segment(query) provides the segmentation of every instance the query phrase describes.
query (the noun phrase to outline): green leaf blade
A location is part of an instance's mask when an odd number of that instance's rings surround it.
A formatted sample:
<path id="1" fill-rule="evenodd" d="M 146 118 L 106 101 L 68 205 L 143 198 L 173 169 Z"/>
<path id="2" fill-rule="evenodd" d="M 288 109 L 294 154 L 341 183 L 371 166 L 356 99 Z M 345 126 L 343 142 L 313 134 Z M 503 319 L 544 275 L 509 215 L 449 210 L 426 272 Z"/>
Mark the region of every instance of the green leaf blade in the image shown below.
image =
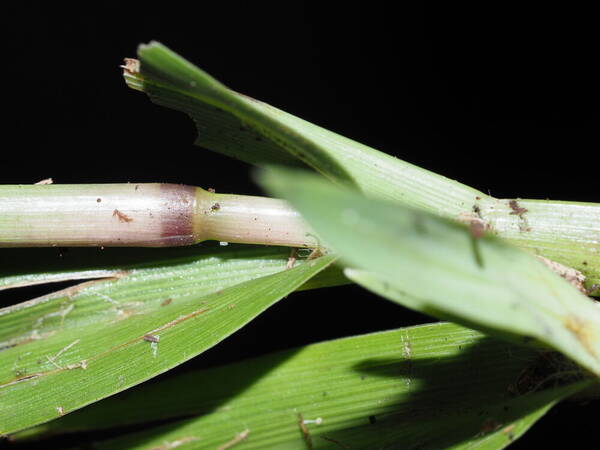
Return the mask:
<path id="1" fill-rule="evenodd" d="M 537 341 L 562 352 L 596 374 L 600 374 L 600 310 L 596 304 L 532 257 L 491 234 L 477 238 L 464 226 L 421 211 L 367 198 L 354 191 L 333 186 L 313 176 L 282 169 L 269 172 L 262 179 L 272 192 L 287 199 L 299 209 L 308 222 L 340 255 L 349 266 L 371 273 L 368 278 L 348 270 L 347 276 L 388 298 L 432 315 L 455 321 L 520 342 Z"/>
<path id="2" fill-rule="evenodd" d="M 240 448 L 303 448 L 306 444 L 299 421 L 301 415 L 314 448 L 339 448 L 339 443 L 355 448 L 376 448 L 401 445 L 405 448 L 460 448 L 486 441 L 488 445 L 480 448 L 502 448 L 516 439 L 558 400 L 582 388 L 582 384 L 519 395 L 511 394 L 511 386 L 519 384 L 524 370 L 537 366 L 540 356 L 537 351 L 496 340 L 453 324 L 436 323 L 324 342 L 211 369 L 193 372 L 139 387 L 32 430 L 28 434 L 89 430 L 187 415 L 194 417 L 168 425 L 96 444 L 102 448 L 146 448 L 193 437 L 197 446 L 216 448 L 248 428 L 249 436 L 238 444 Z M 529 390 L 537 386 L 535 380 L 528 383 Z"/>
<path id="3" fill-rule="evenodd" d="M 243 267 L 249 262 L 232 260 L 228 264 L 208 258 L 208 270 L 203 279 L 207 285 L 192 289 L 190 283 L 203 281 L 182 279 L 165 269 L 157 269 L 153 275 L 147 273 L 138 280 L 133 276 L 119 280 L 88 285 L 75 292 L 58 293 L 27 305 L 5 309 L 0 317 L 4 342 L 0 357 L 0 393 L 2 400 L 0 411 L 0 432 L 9 433 L 52 419 L 148 379 L 171 368 L 213 346 L 251 320 L 271 305 L 300 286 L 332 263 L 334 257 L 323 257 L 286 271 L 284 263 L 276 269 L 267 265 L 261 270 L 260 266 L 249 273 L 233 269 Z M 21 413 L 13 414 L 16 407 Z"/>

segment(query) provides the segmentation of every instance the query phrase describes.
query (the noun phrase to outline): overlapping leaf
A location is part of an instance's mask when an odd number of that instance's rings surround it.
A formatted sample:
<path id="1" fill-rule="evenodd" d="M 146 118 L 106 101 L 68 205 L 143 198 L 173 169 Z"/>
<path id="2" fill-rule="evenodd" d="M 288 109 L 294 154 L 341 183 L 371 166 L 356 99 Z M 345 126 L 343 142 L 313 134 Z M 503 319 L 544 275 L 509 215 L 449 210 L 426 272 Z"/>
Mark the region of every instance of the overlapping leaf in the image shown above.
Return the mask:
<path id="1" fill-rule="evenodd" d="M 255 164 L 307 165 L 334 181 L 354 186 L 368 196 L 392 200 L 464 222 L 474 221 L 525 249 L 581 271 L 587 278 L 588 289 L 600 281 L 600 204 L 509 199 L 499 200 L 466 186 L 355 142 L 258 101 L 228 89 L 212 77 L 160 44 L 153 42 L 139 47 L 138 53 L 141 63 L 141 73 L 134 68 L 125 72 L 125 79 L 130 87 L 146 92 L 155 103 L 186 112 L 195 122 L 199 130 L 197 145 Z M 381 99 L 374 99 L 374 109 Z"/>
<path id="2" fill-rule="evenodd" d="M 561 351 L 590 371 L 600 376 L 600 309 L 598 305 L 528 254 L 492 235 L 485 235 L 461 225 L 422 211 L 364 197 L 356 191 L 336 187 L 313 175 L 287 170 L 268 172 L 263 180 L 271 191 L 288 199 L 303 215 L 308 222 L 340 255 L 347 264 L 356 269 L 346 271 L 346 275 L 358 283 L 388 298 L 414 309 L 524 343 L 534 341 Z"/>

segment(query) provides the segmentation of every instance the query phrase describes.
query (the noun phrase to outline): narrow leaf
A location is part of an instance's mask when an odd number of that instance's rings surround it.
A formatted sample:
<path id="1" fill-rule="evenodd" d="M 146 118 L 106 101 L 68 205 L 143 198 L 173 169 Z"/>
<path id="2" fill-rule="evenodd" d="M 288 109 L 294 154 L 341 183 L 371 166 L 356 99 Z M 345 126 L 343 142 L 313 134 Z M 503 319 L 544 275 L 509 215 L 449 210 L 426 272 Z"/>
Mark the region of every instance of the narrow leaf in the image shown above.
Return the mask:
<path id="1" fill-rule="evenodd" d="M 276 247 L 229 245 L 225 247 L 218 247 L 211 243 L 195 246 L 147 249 L 141 248 L 71 248 L 67 249 L 37 248 L 2 249 L 2 259 L 0 259 L 0 290 L 62 281 L 92 279 L 118 279 L 132 276 L 142 283 L 144 276 L 151 274 L 171 279 L 170 283 L 181 283 L 185 278 L 198 280 L 205 274 L 200 270 L 208 261 L 221 263 L 225 261 L 236 261 L 235 270 L 258 269 L 260 274 L 272 273 L 268 269 L 278 270 L 286 265 L 290 255 L 290 249 Z M 309 281 L 302 289 L 339 285 L 349 283 L 336 266 L 328 268 Z M 302 263 L 311 250 L 299 250 L 297 259 Z M 204 284 L 197 281 L 196 286 Z"/>
<path id="2" fill-rule="evenodd" d="M 294 290 L 332 263 L 333 258 L 328 256 L 304 263 L 286 271 L 284 265 L 274 268 L 268 258 L 264 267 L 248 268 L 246 259 L 236 260 L 235 253 L 229 253 L 229 260 L 214 255 L 185 268 L 198 277 L 187 278 L 182 272 L 175 278 L 164 268 L 152 273 L 152 269 L 117 280 L 80 286 L 29 302 L 0 310 L 0 397 L 0 432 L 9 433 L 58 417 L 155 376 L 193 357 L 216 344 L 240 328 L 274 303 Z"/>

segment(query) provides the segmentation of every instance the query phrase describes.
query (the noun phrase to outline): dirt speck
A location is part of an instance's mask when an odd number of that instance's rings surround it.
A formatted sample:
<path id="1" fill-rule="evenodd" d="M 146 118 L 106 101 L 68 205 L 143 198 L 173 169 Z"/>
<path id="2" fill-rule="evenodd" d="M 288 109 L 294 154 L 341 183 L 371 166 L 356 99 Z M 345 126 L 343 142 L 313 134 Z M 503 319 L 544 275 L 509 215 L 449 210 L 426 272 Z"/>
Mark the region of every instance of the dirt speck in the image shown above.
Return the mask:
<path id="1" fill-rule="evenodd" d="M 133 219 L 120 211 L 117 209 L 116 208 L 113 212 L 112 216 L 115 217 L 121 222 L 129 223 L 133 221 Z"/>
<path id="2" fill-rule="evenodd" d="M 512 215 L 517 215 L 522 218 L 522 215 L 528 212 L 527 208 L 523 208 L 518 204 L 517 200 L 509 200 L 509 205 L 512 211 L 509 213 Z"/>
<path id="3" fill-rule="evenodd" d="M 303 417 L 302 414 L 298 414 L 299 420 L 298 419 L 298 424 L 302 433 L 307 449 L 311 450 L 314 448 L 311 435 L 306 425 Z"/>
<path id="4" fill-rule="evenodd" d="M 470 221 L 469 226 L 469 231 L 472 236 L 477 239 L 482 237 L 484 235 L 486 228 L 484 223 L 480 220 L 475 220 L 475 219 Z"/>
<path id="5" fill-rule="evenodd" d="M 528 223 L 527 219 L 524 215 L 528 212 L 528 209 L 521 207 L 517 201 L 518 200 L 510 200 L 509 205 L 511 209 L 510 215 L 516 215 L 520 218 L 519 225 L 519 230 L 522 232 L 530 232 L 531 230 Z"/>
<path id="6" fill-rule="evenodd" d="M 221 207 L 219 203 L 215 203 L 211 206 L 211 210 L 213 211 L 217 211 L 220 210 Z"/>
<path id="7" fill-rule="evenodd" d="M 132 58 L 124 58 L 124 64 L 120 66 L 120 67 L 124 69 L 124 74 L 134 75 L 138 74 L 140 71 L 140 61 L 136 59 Z"/>

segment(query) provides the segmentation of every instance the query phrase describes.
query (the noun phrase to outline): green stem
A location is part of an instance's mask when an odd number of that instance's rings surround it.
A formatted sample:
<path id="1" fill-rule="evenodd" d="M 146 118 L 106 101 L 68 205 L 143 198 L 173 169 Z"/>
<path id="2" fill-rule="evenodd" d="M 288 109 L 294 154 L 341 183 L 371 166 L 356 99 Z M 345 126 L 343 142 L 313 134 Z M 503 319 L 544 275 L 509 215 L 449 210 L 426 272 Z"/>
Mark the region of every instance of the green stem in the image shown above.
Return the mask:
<path id="1" fill-rule="evenodd" d="M 99 246 L 122 246 L 155 247 L 190 245 L 204 240 L 299 247 L 317 247 L 318 242 L 298 213 L 282 200 L 240 195 L 218 194 L 189 186 L 153 183 L 149 184 L 51 185 L 0 185 L 0 247 Z"/>
<path id="2" fill-rule="evenodd" d="M 480 207 L 473 214 L 479 216 L 490 231 L 510 241 L 516 245 L 530 252 L 579 270 L 587 279 L 586 287 L 597 296 L 600 291 L 597 285 L 600 281 L 600 204 L 591 203 L 543 200 L 500 200 L 489 197 L 479 202 Z"/>

